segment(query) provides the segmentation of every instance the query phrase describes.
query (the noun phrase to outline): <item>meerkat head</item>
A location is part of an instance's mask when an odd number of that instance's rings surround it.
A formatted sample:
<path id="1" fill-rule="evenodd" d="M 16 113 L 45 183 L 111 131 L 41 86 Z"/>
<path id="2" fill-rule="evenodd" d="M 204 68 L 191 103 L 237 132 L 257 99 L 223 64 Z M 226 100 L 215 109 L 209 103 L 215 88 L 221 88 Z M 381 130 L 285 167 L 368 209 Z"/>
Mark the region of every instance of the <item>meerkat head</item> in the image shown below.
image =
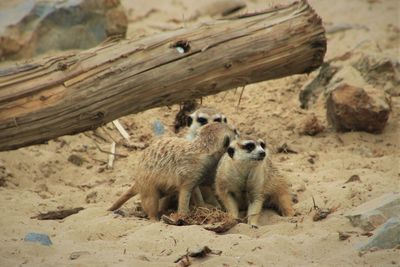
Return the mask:
<path id="1" fill-rule="evenodd" d="M 195 142 L 199 143 L 201 147 L 210 151 L 220 152 L 225 153 L 230 143 L 237 138 L 238 134 L 237 130 L 232 126 L 228 124 L 216 122 L 212 122 L 200 128 L 198 135 L 194 141 Z"/>
<path id="2" fill-rule="evenodd" d="M 212 122 L 214 122 L 227 123 L 227 119 L 226 116 L 217 110 L 213 108 L 204 107 L 197 110 L 188 117 L 187 124 L 189 128 L 187 139 L 191 140 L 195 138 L 197 136 L 199 128 Z"/>
<path id="3" fill-rule="evenodd" d="M 265 142 L 261 139 L 248 136 L 244 136 L 232 141 L 227 150 L 228 155 L 234 160 L 249 161 L 261 161 L 269 155 L 269 151 L 266 146 Z"/>

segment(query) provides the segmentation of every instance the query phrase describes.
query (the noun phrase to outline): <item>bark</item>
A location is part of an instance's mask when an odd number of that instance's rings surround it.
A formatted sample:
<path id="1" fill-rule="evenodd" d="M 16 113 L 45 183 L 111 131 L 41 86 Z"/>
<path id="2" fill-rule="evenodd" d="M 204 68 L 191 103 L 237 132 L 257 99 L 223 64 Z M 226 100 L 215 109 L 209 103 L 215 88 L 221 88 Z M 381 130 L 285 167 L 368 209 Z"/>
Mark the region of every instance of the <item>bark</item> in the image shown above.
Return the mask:
<path id="1" fill-rule="evenodd" d="M 258 13 L 246 15 L 232 19 L 217 21 L 189 29 L 182 29 L 136 40 L 111 40 L 87 51 L 64 53 L 18 64 L 12 67 L 0 69 L 0 151 L 13 149 L 32 144 L 37 144 L 62 135 L 73 134 L 92 129 L 125 115 L 208 95 L 248 84 L 295 74 L 308 73 L 321 66 L 326 49 L 325 33 L 320 19 L 306 1 L 301 1 L 286 6 L 282 6 Z"/>

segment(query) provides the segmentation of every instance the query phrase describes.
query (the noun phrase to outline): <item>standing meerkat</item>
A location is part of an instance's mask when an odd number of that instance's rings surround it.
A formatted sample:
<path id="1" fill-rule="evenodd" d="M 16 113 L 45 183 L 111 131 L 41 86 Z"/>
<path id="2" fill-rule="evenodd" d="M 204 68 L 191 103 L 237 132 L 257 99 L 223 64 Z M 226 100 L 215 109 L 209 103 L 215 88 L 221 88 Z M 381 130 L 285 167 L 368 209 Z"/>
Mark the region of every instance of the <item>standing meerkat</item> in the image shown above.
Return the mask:
<path id="1" fill-rule="evenodd" d="M 266 147 L 264 141 L 260 139 L 248 136 L 245 136 L 231 142 L 225 155 L 221 158 L 216 175 L 216 190 L 219 198 L 227 210 L 234 218 L 238 218 L 239 214 L 239 209 L 247 209 L 248 223 L 254 227 L 258 227 L 258 222 L 259 216 L 262 210 L 263 204 L 266 199 L 279 210 L 283 216 L 293 216 L 294 212 L 289 191 L 289 187 L 284 177 L 278 175 L 277 170 L 273 167 L 269 157 L 269 151 Z"/>
<path id="2" fill-rule="evenodd" d="M 215 161 L 218 161 L 225 152 L 230 142 L 235 136 L 235 131 L 228 124 L 214 123 L 210 123 L 202 128 L 195 139 L 191 141 L 176 137 L 162 138 L 150 145 L 147 149 L 143 151 L 143 155 L 137 169 L 135 182 L 128 191 L 123 194 L 112 206 L 109 210 L 116 210 L 132 197 L 140 193 L 142 208 L 152 221 L 158 219 L 159 203 L 160 197 L 178 193 L 178 212 L 184 214 L 189 211 L 189 203 L 193 189 L 201 183 L 205 173 L 209 172 L 209 168 L 213 166 Z"/>
<path id="3" fill-rule="evenodd" d="M 199 129 L 209 123 L 214 122 L 227 123 L 227 119 L 225 115 L 218 110 L 214 108 L 210 107 L 201 107 L 191 114 L 190 115 L 187 122 L 189 129 L 185 139 L 189 140 L 193 140 L 197 136 Z M 215 181 L 215 174 L 217 166 L 219 161 L 215 161 L 213 167 L 209 167 L 209 172 L 204 174 L 203 182 L 196 190 L 196 205 L 202 206 L 206 203 L 212 205 L 216 207 L 221 207 L 217 199 L 213 188 Z"/>

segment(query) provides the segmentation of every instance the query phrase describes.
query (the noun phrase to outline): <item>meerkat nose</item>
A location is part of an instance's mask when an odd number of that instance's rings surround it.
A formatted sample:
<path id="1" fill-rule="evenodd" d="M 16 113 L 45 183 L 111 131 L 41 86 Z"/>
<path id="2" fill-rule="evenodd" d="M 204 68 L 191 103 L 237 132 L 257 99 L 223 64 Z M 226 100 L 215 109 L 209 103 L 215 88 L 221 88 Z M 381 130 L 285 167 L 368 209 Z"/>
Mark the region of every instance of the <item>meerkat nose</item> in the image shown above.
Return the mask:
<path id="1" fill-rule="evenodd" d="M 261 151 L 263 152 L 259 152 L 258 154 L 260 158 L 265 158 L 266 154 L 265 151 Z"/>

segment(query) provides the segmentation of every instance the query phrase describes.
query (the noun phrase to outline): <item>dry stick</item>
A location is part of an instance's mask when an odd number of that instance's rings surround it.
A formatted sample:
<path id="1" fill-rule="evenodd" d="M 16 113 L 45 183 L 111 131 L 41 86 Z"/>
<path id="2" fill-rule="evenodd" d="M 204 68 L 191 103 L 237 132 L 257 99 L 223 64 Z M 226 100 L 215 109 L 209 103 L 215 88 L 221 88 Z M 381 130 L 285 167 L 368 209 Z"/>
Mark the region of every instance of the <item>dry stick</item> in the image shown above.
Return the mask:
<path id="1" fill-rule="evenodd" d="M 314 210 L 319 210 L 319 207 L 316 205 L 314 197 L 312 195 L 313 205 Z"/>
<path id="2" fill-rule="evenodd" d="M 114 120 L 113 123 L 122 136 L 128 141 L 130 140 L 130 136 L 126 131 L 119 121 L 118 119 L 116 120 Z"/>
<path id="3" fill-rule="evenodd" d="M 76 208 L 68 209 L 64 210 L 52 211 L 45 213 L 41 213 L 35 216 L 31 217 L 31 219 L 46 220 L 60 220 L 65 218 L 71 215 L 75 214 L 84 209 L 83 207 L 80 207 Z"/>
<path id="4" fill-rule="evenodd" d="M 114 142 L 112 142 L 111 146 L 111 150 L 109 155 L 108 166 L 107 164 L 108 169 L 112 169 L 113 167 L 113 165 L 115 157 L 115 149 L 116 143 Z"/>
<path id="5" fill-rule="evenodd" d="M 112 153 L 110 152 L 102 149 L 95 141 L 94 143 L 99 151 L 103 153 L 115 155 L 114 156 L 124 157 L 128 157 L 129 156 L 125 154 L 115 153 L 116 152 Z M 114 141 L 113 143 L 115 143 Z"/>
<path id="6" fill-rule="evenodd" d="M 239 104 L 240 106 L 241 101 L 244 91 L 246 85 L 245 84 L 242 88 L 242 90 L 240 94 L 239 99 L 237 106 L 237 111 L 239 108 Z"/>

